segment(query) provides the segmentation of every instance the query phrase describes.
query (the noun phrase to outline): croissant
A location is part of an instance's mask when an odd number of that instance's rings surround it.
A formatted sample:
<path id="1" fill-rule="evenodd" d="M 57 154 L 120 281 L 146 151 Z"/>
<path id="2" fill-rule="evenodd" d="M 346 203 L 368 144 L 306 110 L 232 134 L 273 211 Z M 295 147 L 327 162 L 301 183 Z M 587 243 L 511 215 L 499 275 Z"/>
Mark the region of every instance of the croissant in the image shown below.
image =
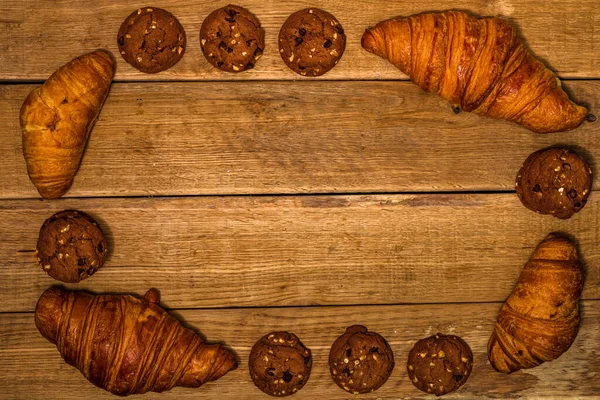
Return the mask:
<path id="1" fill-rule="evenodd" d="M 579 328 L 580 318 L 578 302 L 583 287 L 584 275 L 575 246 L 567 237 L 552 232 L 545 240 L 540 243 L 525 266 L 515 288 L 502 307 L 497 318 L 494 331 L 488 343 L 488 357 L 494 369 L 500 372 L 509 373 L 522 369 L 535 367 L 547 361 L 552 361 L 567 351 L 576 338 Z"/>
<path id="2" fill-rule="evenodd" d="M 583 107 L 571 102 L 555 75 L 549 70 L 526 49 L 509 23 L 499 18 L 476 18 L 459 11 L 448 11 L 439 13 L 426 13 L 381 22 L 371 29 L 367 29 L 362 38 L 362 46 L 368 51 L 386 59 L 410 77 L 412 81 L 428 92 L 433 92 L 466 111 L 489 117 L 511 121 L 522 125 L 535 132 L 544 133 L 569 130 L 578 127 L 585 119 L 588 111 Z"/>
<path id="3" fill-rule="evenodd" d="M 20 122 L 22 130 L 23 151 L 30 179 L 42 197 L 48 199 L 59 198 L 69 190 L 78 169 L 88 138 L 106 98 L 115 72 L 115 65 L 113 59 L 107 52 L 99 50 L 76 58 L 60 68 L 40 87 L 33 90 L 27 97 L 20 110 Z"/>
<path id="4" fill-rule="evenodd" d="M 150 289 L 142 300 L 128 295 L 97 295 L 49 287 L 41 296 L 36 306 L 35 317 L 36 326 L 42 335 L 56 346 L 66 362 L 75 367 L 93 384 L 117 395 L 141 394 L 149 391 L 160 392 L 169 390 L 175 386 L 198 387 L 206 382 L 218 379 L 238 366 L 234 356 L 219 344 L 208 345 L 191 330 L 184 327 L 158 305 L 159 296 L 157 291 Z"/>

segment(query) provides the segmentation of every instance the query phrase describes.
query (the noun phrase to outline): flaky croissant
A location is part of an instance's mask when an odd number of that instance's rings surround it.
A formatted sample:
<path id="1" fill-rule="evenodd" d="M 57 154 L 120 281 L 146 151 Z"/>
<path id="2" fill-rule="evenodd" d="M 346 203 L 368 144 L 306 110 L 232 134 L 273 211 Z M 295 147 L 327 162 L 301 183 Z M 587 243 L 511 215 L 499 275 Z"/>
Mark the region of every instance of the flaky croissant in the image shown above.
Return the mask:
<path id="1" fill-rule="evenodd" d="M 20 110 L 20 122 L 22 130 L 23 153 L 25 158 L 30 179 L 42 197 L 48 199 L 59 198 L 68 191 L 79 167 L 88 138 L 108 94 L 115 70 L 115 65 L 112 58 L 107 52 L 99 50 L 76 58 L 60 68 L 40 87 L 33 90 L 27 97 Z"/>
<path id="2" fill-rule="evenodd" d="M 159 295 L 155 290 L 149 290 L 142 300 L 128 295 L 94 295 L 82 292 L 50 288 L 43 293 L 38 302 L 35 313 L 36 326 L 42 335 L 56 346 L 66 362 L 75 367 L 93 384 L 114 394 L 123 396 L 151 391 L 158 392 L 169 390 L 175 386 L 198 387 L 206 382 L 218 379 L 237 366 L 234 356 L 220 345 L 208 345 L 191 330 L 184 327 L 158 305 Z"/>
<path id="3" fill-rule="evenodd" d="M 552 232 L 538 246 L 524 268 L 516 286 L 500 310 L 494 330 L 488 344 L 488 357 L 493 367 L 500 372 L 509 373 L 522 369 L 535 367 L 547 361 L 552 361 L 567 351 L 576 338 L 579 328 L 580 319 L 578 302 L 583 287 L 584 275 L 574 244 L 564 236 Z"/>
<path id="4" fill-rule="evenodd" d="M 476 18 L 458 10 L 438 13 L 426 13 L 383 21 L 365 32 L 362 38 L 362 46 L 368 51 L 386 59 L 410 77 L 412 81 L 428 92 L 436 93 L 466 111 L 498 119 L 505 119 L 522 125 L 535 132 L 544 133 L 569 130 L 577 127 L 585 120 L 587 109 L 571 102 L 555 75 L 531 54 L 518 38 L 515 31 L 507 21 L 497 18 Z"/>

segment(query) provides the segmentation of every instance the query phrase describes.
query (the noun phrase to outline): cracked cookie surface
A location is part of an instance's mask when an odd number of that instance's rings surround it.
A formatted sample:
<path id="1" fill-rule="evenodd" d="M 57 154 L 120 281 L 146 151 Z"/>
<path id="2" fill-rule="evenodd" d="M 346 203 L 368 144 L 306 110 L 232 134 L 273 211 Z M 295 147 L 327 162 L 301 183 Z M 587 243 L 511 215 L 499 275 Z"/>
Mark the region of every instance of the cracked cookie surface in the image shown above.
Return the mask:
<path id="1" fill-rule="evenodd" d="M 205 57 L 212 65 L 221 70 L 228 72 L 240 72 L 253 68 L 262 56 L 265 48 L 264 38 L 265 34 L 257 18 L 246 9 L 232 4 L 214 11 L 204 20 L 200 32 L 200 41 L 202 50 Z"/>
<path id="2" fill-rule="evenodd" d="M 98 224 L 88 215 L 79 211 L 70 210 L 56 213 L 45 221 L 41 227 L 37 244 L 37 253 L 38 261 L 43 270 L 55 279 L 69 283 L 76 283 L 87 278 L 95 273 L 104 263 L 107 253 L 106 241 Z"/>
<path id="3" fill-rule="evenodd" d="M 329 365 L 332 378 L 338 386 L 349 393 L 358 394 L 373 392 L 383 385 L 392 373 L 395 363 L 392 349 L 384 338 L 377 333 L 368 331 L 365 326 L 355 325 L 347 328 L 344 334 L 339 337 L 332 345 L 329 356 Z"/>
<path id="4" fill-rule="evenodd" d="M 327 12 L 316 8 L 309 8 L 296 12 L 288 17 L 281 29 L 279 35 L 279 51 L 283 60 L 291 70 L 303 76 L 320 76 L 331 70 L 339 61 L 344 53 L 346 40 L 344 29 L 334 16 Z"/>
<path id="5" fill-rule="evenodd" d="M 530 155 L 524 163 L 517 176 L 515 186 L 519 198 L 526 207 L 541 214 L 550 214 L 561 219 L 567 219 L 584 207 L 590 194 L 592 185 L 592 170 L 588 163 L 574 151 L 562 148 L 551 148 L 538 151 Z"/>
<path id="6" fill-rule="evenodd" d="M 300 390 L 307 383 L 312 367 L 312 358 L 311 351 L 305 347 L 296 335 L 286 332 L 272 332 L 259 339 L 251 350 L 249 358 L 249 372 L 254 383 L 260 390 L 269 395 L 279 397 L 291 395 Z"/>
<path id="7" fill-rule="evenodd" d="M 177 19 L 168 11 L 154 7 L 144 7 L 135 11 L 125 19 L 118 32 L 117 40 L 120 53 L 127 63 L 145 73 L 157 73 L 173 67 L 183 57 L 186 47 L 186 35 L 183 27 Z"/>
<path id="8" fill-rule="evenodd" d="M 409 353 L 407 366 L 408 376 L 413 385 L 424 392 L 440 396 L 456 390 L 466 382 L 471 374 L 473 362 L 473 354 L 467 343 L 459 337 L 452 335 L 447 335 L 439 334 L 418 341 Z"/>

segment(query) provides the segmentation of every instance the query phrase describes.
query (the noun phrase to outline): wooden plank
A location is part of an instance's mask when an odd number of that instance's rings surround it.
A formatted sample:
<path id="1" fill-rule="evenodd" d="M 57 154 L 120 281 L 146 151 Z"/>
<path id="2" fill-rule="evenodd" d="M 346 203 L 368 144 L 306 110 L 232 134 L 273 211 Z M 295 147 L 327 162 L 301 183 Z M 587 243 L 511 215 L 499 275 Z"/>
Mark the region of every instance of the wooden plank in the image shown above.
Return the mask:
<path id="1" fill-rule="evenodd" d="M 0 270 L 0 311 L 32 311 L 40 294 L 56 281 L 44 274 L 36 262 L 35 249 L 39 228 L 44 220 L 58 210 L 77 209 L 88 212 L 99 221 L 107 234 L 111 253 L 103 269 L 76 287 L 102 291 L 144 291 L 151 287 L 160 288 L 170 308 L 253 306 L 427 303 L 504 301 L 536 245 L 551 231 L 562 231 L 572 234 L 578 241 L 587 271 L 584 299 L 600 299 L 600 198 L 595 192 L 584 209 L 568 221 L 538 215 L 524 208 L 515 194 L 356 196 L 236 197 L 65 200 L 48 202 L 33 200 L 0 202 Z"/>
<path id="2" fill-rule="evenodd" d="M 467 341 L 474 353 L 474 368 L 471 377 L 459 391 L 447 398 L 464 399 L 519 398 L 590 399 L 597 398 L 600 388 L 600 364 L 598 360 L 600 321 L 600 301 L 585 301 L 582 307 L 584 316 L 579 334 L 571 349 L 556 360 L 533 369 L 518 372 L 509 376 L 494 372 L 487 359 L 486 345 L 492 330 L 499 304 L 428 305 L 408 306 L 287 308 L 216 310 L 185 310 L 177 313 L 190 325 L 197 328 L 210 340 L 222 341 L 233 348 L 240 360 L 239 368 L 218 381 L 199 389 L 178 388 L 163 394 L 146 394 L 145 399 L 266 399 L 265 395 L 253 386 L 247 370 L 248 353 L 256 340 L 271 331 L 286 330 L 296 333 L 313 354 L 313 368 L 307 384 L 293 399 L 346 399 L 349 395 L 337 387 L 330 378 L 327 361 L 330 346 L 349 324 L 361 323 L 386 337 L 395 353 L 396 366 L 387 383 L 375 393 L 351 398 L 386 399 L 431 398 L 416 389 L 407 378 L 406 361 L 409 350 L 418 339 L 440 332 L 458 335 Z M 115 398 L 88 383 L 79 372 L 64 363 L 55 347 L 43 339 L 36 329 L 32 314 L 0 314 L 0 385 L 3 399 L 41 398 L 48 399 L 78 399 L 83 398 L 106 399 Z"/>
<path id="3" fill-rule="evenodd" d="M 560 134 L 539 135 L 507 122 L 492 120 L 466 113 L 455 116 L 447 102 L 407 82 L 347 82 L 331 84 L 270 82 L 230 83 L 135 83 L 115 85 L 95 127 L 73 186 L 67 197 L 220 194 L 248 194 L 492 190 L 513 190 L 515 177 L 522 163 L 530 153 L 546 146 L 561 144 L 577 147 L 594 164 L 594 154 L 600 154 L 600 123 L 586 123 L 576 131 Z M 18 114 L 21 104 L 33 85 L 0 86 L 0 155 L 0 198 L 37 198 L 38 194 L 28 178 L 22 152 Z M 566 84 L 577 99 L 598 110 L 600 105 L 600 81 L 573 82 Z"/>
<path id="4" fill-rule="evenodd" d="M 255 70 L 241 74 L 227 74 L 212 68 L 202 55 L 199 43 L 199 31 L 203 20 L 213 10 L 228 3 L 223 1 L 192 0 L 188 1 L 165 0 L 156 5 L 169 10 L 180 20 L 187 32 L 188 42 L 186 55 L 178 65 L 168 71 L 155 75 L 142 74 L 126 63 L 118 54 L 116 37 L 120 24 L 141 3 L 129 1 L 115 2 L 110 0 L 56 1 L 23 0 L 3 2 L 0 6 L 0 37 L 4 38 L 0 47 L 0 80 L 45 80 L 52 72 L 71 58 L 96 48 L 107 48 L 118 57 L 117 80 L 197 80 L 296 79 L 300 77 L 286 68 L 279 55 L 277 40 L 279 29 L 289 14 L 307 6 L 306 2 L 286 0 L 247 0 L 239 4 L 248 8 L 257 15 L 266 31 L 266 51 Z M 581 2 L 577 0 L 525 0 L 517 2 L 480 0 L 461 1 L 460 7 L 480 15 L 503 16 L 511 20 L 526 40 L 532 51 L 563 78 L 600 78 L 600 65 L 596 50 L 599 40 L 595 27 L 600 25 L 600 12 L 593 1 Z M 342 24 L 348 36 L 346 53 L 337 67 L 322 79 L 405 79 L 404 75 L 383 60 L 364 51 L 360 46 L 360 39 L 364 30 L 382 20 L 399 15 L 408 15 L 429 10 L 456 9 L 456 1 L 436 0 L 425 3 L 414 0 L 400 2 L 373 0 L 366 6 L 361 2 L 351 2 L 340 0 L 314 0 L 309 5 L 328 10 L 334 14 Z"/>

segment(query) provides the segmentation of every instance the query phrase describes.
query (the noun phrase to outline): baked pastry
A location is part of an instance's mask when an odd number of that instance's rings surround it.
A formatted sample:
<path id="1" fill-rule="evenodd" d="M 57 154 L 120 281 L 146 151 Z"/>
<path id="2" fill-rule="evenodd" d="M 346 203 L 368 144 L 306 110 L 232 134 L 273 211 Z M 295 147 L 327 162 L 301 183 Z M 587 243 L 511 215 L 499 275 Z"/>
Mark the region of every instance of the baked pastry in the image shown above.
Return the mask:
<path id="1" fill-rule="evenodd" d="M 577 127 L 586 119 L 587 109 L 572 102 L 562 88 L 557 77 L 529 52 L 518 37 L 517 33 L 507 21 L 499 18 L 476 18 L 460 11 L 447 11 L 436 13 L 425 13 L 381 22 L 365 32 L 362 38 L 362 46 L 368 51 L 388 60 L 408 76 L 425 91 L 438 94 L 463 110 L 498 119 L 503 119 L 520 124 L 535 132 L 544 133 L 569 130 Z"/>
<path id="2" fill-rule="evenodd" d="M 281 28 L 279 35 L 279 51 L 283 60 L 292 71 L 304 76 L 320 76 L 331 70 L 339 62 L 345 50 L 346 38 L 344 30 L 341 25 L 334 16 L 327 12 L 316 8 L 308 8 L 296 12 L 289 16 Z"/>
<path id="3" fill-rule="evenodd" d="M 584 285 L 584 274 L 575 245 L 567 237 L 557 233 L 551 233 L 538 245 L 530 259 L 526 264 L 513 291 L 503 305 L 498 315 L 494 330 L 488 344 L 488 357 L 493 367 L 499 372 L 510 373 L 520 369 L 536 367 L 544 362 L 556 359 L 569 349 L 577 335 L 580 323 L 579 300 Z"/>
<path id="4" fill-rule="evenodd" d="M 368 332 L 367 327 L 356 325 L 347 328 L 344 334 L 339 337 L 332 345 L 329 355 L 329 363 L 330 371 L 333 381 L 341 388 L 352 394 L 370 393 L 376 390 L 386 382 L 395 367 L 393 352 L 386 340 L 376 332 Z"/>
<path id="5" fill-rule="evenodd" d="M 154 7 L 142 7 L 129 15 L 122 24 L 118 32 L 117 41 L 120 53 L 127 63 L 144 73 L 157 73 L 171 68 L 181 60 L 186 50 L 186 33 L 180 22 L 168 11 Z"/>
<path id="6" fill-rule="evenodd" d="M 272 332 L 259 339 L 251 350 L 249 358 L 249 370 L 252 381 L 260 390 L 269 395 L 279 397 L 291 395 L 300 390 L 308 381 L 312 366 L 312 358 L 311 351 L 305 347 L 296 335 L 286 332 Z"/>
<path id="7" fill-rule="evenodd" d="M 208 345 L 190 329 L 186 328 L 159 306 L 159 293 L 151 288 L 142 299 L 127 295 L 98 295 L 52 287 L 46 290 L 39 299 L 35 312 L 35 324 L 41 335 L 55 345 L 66 363 L 79 369 L 86 379 L 95 385 L 116 395 L 123 396 L 150 392 L 163 392 L 177 386 L 196 388 L 209 381 L 214 381 L 237 367 L 235 357 L 220 344 Z"/>
<path id="8" fill-rule="evenodd" d="M 445 335 L 438 333 L 438 334 L 418 341 L 409 353 L 407 366 L 408 376 L 414 386 L 424 392 L 440 396 L 455 391 L 467 381 L 472 371 L 473 359 L 472 351 L 466 342 L 459 337 L 452 335 Z"/>
<path id="9" fill-rule="evenodd" d="M 229 5 L 211 12 L 203 22 L 200 32 L 200 41 L 203 54 L 212 65 L 223 71 L 230 72 L 239 72 L 253 68 L 262 56 L 265 48 L 265 33 L 258 19 L 247 9 L 233 5 Z"/>
<path id="10" fill-rule="evenodd" d="M 33 90 L 27 97 L 20 110 L 20 123 L 22 130 L 22 138 L 23 152 L 29 177 L 42 197 L 46 199 L 59 198 L 69 190 L 79 166 L 90 134 L 109 92 L 115 70 L 115 64 L 110 54 L 101 49 L 76 58 L 60 68 L 40 87 Z"/>
<path id="11" fill-rule="evenodd" d="M 107 245 L 100 227 L 89 215 L 80 211 L 69 210 L 56 213 L 45 221 L 41 227 L 37 244 L 37 255 L 39 264 L 46 273 L 55 279 L 69 283 L 76 283 L 87 278 L 92 275 L 103 266 L 108 253 Z"/>
<path id="12" fill-rule="evenodd" d="M 591 192 L 592 184 L 592 169 L 586 161 L 574 151 L 562 148 L 551 148 L 538 151 L 529 156 L 518 173 L 515 184 L 518 197 L 526 207 L 540 214 L 550 214 L 561 219 L 567 219 L 584 207 Z"/>

